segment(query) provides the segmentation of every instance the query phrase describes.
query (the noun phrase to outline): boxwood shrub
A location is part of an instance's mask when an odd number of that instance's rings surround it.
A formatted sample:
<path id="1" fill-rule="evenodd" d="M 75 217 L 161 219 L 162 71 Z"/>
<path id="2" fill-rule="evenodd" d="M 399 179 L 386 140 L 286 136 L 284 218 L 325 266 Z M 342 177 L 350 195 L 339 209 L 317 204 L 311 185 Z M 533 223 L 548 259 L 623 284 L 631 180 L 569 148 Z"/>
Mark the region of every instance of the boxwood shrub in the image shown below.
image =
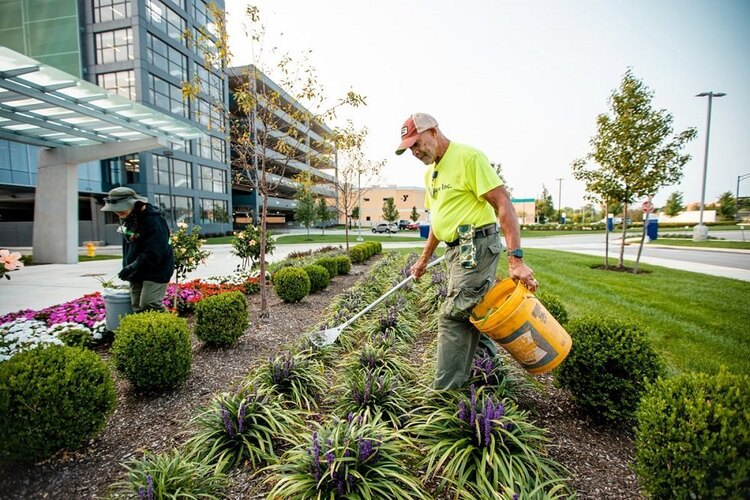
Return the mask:
<path id="1" fill-rule="evenodd" d="M 131 382 L 136 391 L 143 392 L 159 391 L 175 387 L 186 380 L 190 372 L 192 357 L 188 326 L 185 319 L 166 312 L 150 311 L 124 317 L 115 333 L 112 349 L 113 360 L 118 371 Z"/>
<path id="2" fill-rule="evenodd" d="M 336 260 L 332 257 L 323 257 L 316 260 L 313 264 L 323 267 L 328 271 L 330 279 L 332 279 L 338 275 L 338 264 Z"/>
<path id="3" fill-rule="evenodd" d="M 566 327 L 572 338 L 573 344 L 569 357 L 559 366 L 556 379 L 559 385 L 570 390 L 576 403 L 595 417 L 600 417 L 608 421 L 631 421 L 648 381 L 653 381 L 662 373 L 662 366 L 657 355 L 648 343 L 639 326 L 635 323 L 590 315 L 571 320 Z"/>
<path id="4" fill-rule="evenodd" d="M 284 302 L 293 303 L 299 302 L 310 293 L 311 283 L 307 273 L 302 268 L 296 267 L 288 267 L 278 270 L 274 276 L 274 288 L 276 293 Z M 331 258 L 331 263 L 335 263 Z"/>
<path id="5" fill-rule="evenodd" d="M 337 275 L 345 275 L 349 273 L 351 269 L 352 263 L 348 256 L 338 256 L 333 258 L 337 265 Z"/>
<path id="6" fill-rule="evenodd" d="M 327 270 L 321 266 L 312 264 L 303 268 L 310 280 L 310 293 L 314 293 L 328 287 L 330 283 L 330 278 Z"/>
<path id="7" fill-rule="evenodd" d="M 33 461 L 48 457 L 60 449 L 78 449 L 102 430 L 115 407 L 116 397 L 115 387 L 109 369 L 100 356 L 93 352 L 73 347 L 52 345 L 47 347 L 40 347 L 17 354 L 7 361 L 0 363 L 0 461 Z"/>
<path id="8" fill-rule="evenodd" d="M 723 370 L 716 375 L 698 374 L 685 374 L 672 379 L 657 381 L 644 396 L 636 414 L 636 469 L 641 485 L 654 498 L 719 498 L 750 499 L 750 377 L 746 375 L 732 375 Z"/>
<path id="9" fill-rule="evenodd" d="M 366 256 L 365 249 L 357 245 L 349 248 L 349 256 L 353 264 L 357 264 L 361 263 L 365 261 L 367 257 Z"/>
<path id="10" fill-rule="evenodd" d="M 536 297 L 553 317 L 563 326 L 567 323 L 569 318 L 567 310 L 557 295 L 543 291 L 535 293 Z"/>
<path id="11" fill-rule="evenodd" d="M 198 303 L 195 310 L 195 322 L 194 331 L 197 338 L 209 344 L 227 346 L 234 344 L 249 326 L 247 301 L 243 293 L 238 291 L 206 297 Z"/>

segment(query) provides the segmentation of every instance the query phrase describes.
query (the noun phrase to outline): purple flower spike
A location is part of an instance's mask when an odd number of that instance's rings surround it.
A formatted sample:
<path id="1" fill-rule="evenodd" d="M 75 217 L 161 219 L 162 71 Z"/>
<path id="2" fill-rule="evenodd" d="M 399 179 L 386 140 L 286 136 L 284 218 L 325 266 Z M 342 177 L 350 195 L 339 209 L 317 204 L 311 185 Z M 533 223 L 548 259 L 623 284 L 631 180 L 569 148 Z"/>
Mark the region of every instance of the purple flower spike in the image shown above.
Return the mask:
<path id="1" fill-rule="evenodd" d="M 240 405 L 239 411 L 238 414 L 238 428 L 237 433 L 242 434 L 244 430 L 244 423 L 246 410 L 246 406 L 244 400 Z"/>
<path id="2" fill-rule="evenodd" d="M 472 428 L 475 426 L 476 418 L 476 390 L 474 385 L 471 385 L 470 417 L 469 424 Z"/>
<path id="3" fill-rule="evenodd" d="M 154 498 L 153 478 L 149 475 L 147 475 L 147 489 L 146 496 L 148 500 L 153 500 Z"/>
<path id="4" fill-rule="evenodd" d="M 464 402 L 463 400 L 459 402 L 458 407 L 458 418 L 463 421 L 468 423 L 468 417 L 465 400 Z"/>
<path id="5" fill-rule="evenodd" d="M 235 439 L 236 435 L 235 429 L 230 417 L 229 412 L 225 407 L 223 403 L 221 403 L 220 408 L 220 412 L 224 423 L 225 429 L 230 438 L 231 439 Z"/>

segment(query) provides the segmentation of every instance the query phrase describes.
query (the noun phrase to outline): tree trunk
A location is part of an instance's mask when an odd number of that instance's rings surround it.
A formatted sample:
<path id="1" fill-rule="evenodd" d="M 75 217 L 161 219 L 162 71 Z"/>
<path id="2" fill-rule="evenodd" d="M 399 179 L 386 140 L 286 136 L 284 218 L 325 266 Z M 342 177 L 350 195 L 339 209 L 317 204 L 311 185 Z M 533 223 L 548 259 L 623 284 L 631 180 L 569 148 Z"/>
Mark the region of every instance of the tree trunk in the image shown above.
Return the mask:
<path id="1" fill-rule="evenodd" d="M 350 220 L 347 216 L 345 226 L 345 241 L 347 256 L 349 253 L 349 227 L 350 229 L 349 222 Z"/>
<path id="2" fill-rule="evenodd" d="M 650 210 L 645 212 L 645 217 L 643 223 L 643 228 L 636 260 L 633 272 L 636 274 L 638 273 L 639 265 L 640 260 L 647 230 L 650 213 Z M 649 203 L 651 199 L 649 196 Z"/>
<path id="3" fill-rule="evenodd" d="M 608 203 L 605 203 L 605 242 L 605 269 L 609 269 L 608 255 L 609 243 L 609 233 L 610 233 L 608 225 L 608 216 L 609 212 Z"/>
<path id="4" fill-rule="evenodd" d="M 260 246 L 260 284 L 261 310 L 259 316 L 261 318 L 265 318 L 269 315 L 268 310 L 267 289 L 265 276 L 266 274 L 266 242 L 267 234 L 266 230 L 267 224 L 267 216 L 268 196 L 265 190 L 265 170 L 263 170 L 261 183 L 264 185 L 263 198 L 261 217 Z"/>
<path id="5" fill-rule="evenodd" d="M 623 210 L 622 225 L 623 223 L 622 239 L 620 248 L 620 252 L 618 264 L 617 268 L 622 269 L 624 266 L 624 250 L 626 241 L 627 231 L 627 222 L 628 204 L 626 200 L 623 204 Z"/>

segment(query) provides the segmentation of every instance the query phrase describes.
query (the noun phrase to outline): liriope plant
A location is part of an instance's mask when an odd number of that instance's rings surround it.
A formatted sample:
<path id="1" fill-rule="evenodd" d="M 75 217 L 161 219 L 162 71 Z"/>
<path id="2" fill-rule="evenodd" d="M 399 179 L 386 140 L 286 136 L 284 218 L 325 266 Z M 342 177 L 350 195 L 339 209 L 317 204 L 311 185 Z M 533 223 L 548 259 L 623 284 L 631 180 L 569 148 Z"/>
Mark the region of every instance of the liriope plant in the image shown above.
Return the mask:
<path id="1" fill-rule="evenodd" d="M 439 488 L 452 487 L 456 497 L 465 499 L 498 498 L 498 491 L 503 491 L 504 498 L 517 494 L 523 499 L 568 498 L 571 494 L 562 476 L 565 472 L 562 467 L 543 454 L 542 447 L 547 441 L 543 430 L 530 423 L 524 413 L 510 400 L 496 397 L 486 387 L 477 389 L 471 385 L 471 396 L 467 397 L 454 391 L 437 392 L 427 405 L 418 409 L 407 429 L 417 440 L 424 453 L 420 466 L 425 468 L 426 479 L 440 478 Z"/>
<path id="2" fill-rule="evenodd" d="M 340 396 L 334 410 L 335 414 L 341 416 L 349 415 L 362 418 L 366 423 L 378 419 L 385 421 L 395 428 L 401 427 L 406 422 L 411 400 L 415 399 L 412 389 L 398 378 L 385 374 L 378 374 L 366 370 L 344 380 L 337 386 L 336 391 Z"/>
<path id="3" fill-rule="evenodd" d="M 223 498 L 222 490 L 229 484 L 223 471 L 225 464 L 193 459 L 181 449 L 176 448 L 159 454 L 145 453 L 143 457 L 130 460 L 123 465 L 127 471 L 126 478 L 110 485 L 110 493 L 113 498 L 134 498 L 154 500 L 186 498 L 209 500 Z"/>
<path id="4" fill-rule="evenodd" d="M 184 445 L 199 457 L 206 457 L 213 462 L 225 464 L 228 469 L 247 461 L 254 467 L 275 462 L 279 445 L 291 442 L 291 436 L 298 434 L 304 429 L 303 419 L 307 415 L 297 408 L 286 408 L 276 399 L 245 388 L 237 392 L 220 394 L 193 419 L 194 434 Z"/>
<path id="5" fill-rule="evenodd" d="M 411 500 L 429 498 L 422 488 L 419 480 L 408 472 L 405 463 L 416 459 L 406 437 L 399 434 L 381 422 L 364 422 L 355 417 L 342 420 L 337 420 L 325 426 L 320 426 L 301 443 L 284 454 L 280 463 L 267 467 L 270 473 L 265 483 L 274 485 L 267 498 L 276 500 L 287 499 L 333 499 L 338 498 Z"/>
<path id="6" fill-rule="evenodd" d="M 499 397 L 507 397 L 516 399 L 518 389 L 527 385 L 525 379 L 514 376 L 512 371 L 508 364 L 505 363 L 501 355 L 490 356 L 488 352 L 484 349 L 478 349 L 474 359 L 470 373 L 468 384 L 478 387 L 485 386 L 490 386 L 493 393 Z"/>
<path id="7" fill-rule="evenodd" d="M 381 342 L 376 343 L 372 342 L 364 344 L 361 349 L 348 354 L 341 363 L 340 367 L 347 378 L 367 370 L 377 375 L 387 375 L 407 382 L 413 380 L 416 376 L 415 371 L 403 357 L 407 353 L 404 345 L 395 341 L 395 336 L 389 335 L 378 338 Z"/>
<path id="8" fill-rule="evenodd" d="M 261 394 L 279 397 L 282 402 L 290 403 L 295 407 L 309 411 L 317 409 L 321 398 L 327 388 L 327 383 L 323 375 L 323 364 L 306 352 L 301 352 L 296 354 L 287 353 L 269 358 L 268 362 L 262 365 L 249 375 L 247 385 L 256 389 Z"/>

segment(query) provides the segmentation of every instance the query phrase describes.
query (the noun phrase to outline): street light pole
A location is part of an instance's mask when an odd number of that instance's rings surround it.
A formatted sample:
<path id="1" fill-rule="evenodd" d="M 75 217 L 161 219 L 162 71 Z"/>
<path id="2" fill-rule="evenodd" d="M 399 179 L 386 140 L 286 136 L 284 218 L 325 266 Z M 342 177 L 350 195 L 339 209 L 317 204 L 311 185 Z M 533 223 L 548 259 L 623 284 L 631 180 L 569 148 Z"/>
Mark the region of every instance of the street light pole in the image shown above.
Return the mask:
<path id="1" fill-rule="evenodd" d="M 361 171 L 358 170 L 358 234 L 357 241 L 363 241 L 361 233 L 361 218 L 362 214 L 361 195 Z"/>
<path id="2" fill-rule="evenodd" d="M 703 219 L 705 195 L 707 168 L 709 146 L 710 130 L 712 106 L 712 101 L 714 97 L 724 97 L 726 93 L 709 91 L 698 94 L 695 97 L 708 97 L 707 125 L 704 158 L 703 175 L 700 207 L 699 224 L 694 228 L 693 241 L 705 241 L 708 237 L 708 228 L 703 223 Z"/>
<path id="3" fill-rule="evenodd" d="M 559 178 L 555 180 L 557 180 L 559 185 L 558 194 L 558 221 L 559 223 L 562 219 L 562 214 L 561 195 L 561 184 L 562 180 L 565 180 L 563 178 Z"/>
<path id="4" fill-rule="evenodd" d="M 737 183 L 735 201 L 735 222 L 739 222 L 739 191 L 740 181 L 750 178 L 750 173 L 749 173 L 738 176 Z"/>

